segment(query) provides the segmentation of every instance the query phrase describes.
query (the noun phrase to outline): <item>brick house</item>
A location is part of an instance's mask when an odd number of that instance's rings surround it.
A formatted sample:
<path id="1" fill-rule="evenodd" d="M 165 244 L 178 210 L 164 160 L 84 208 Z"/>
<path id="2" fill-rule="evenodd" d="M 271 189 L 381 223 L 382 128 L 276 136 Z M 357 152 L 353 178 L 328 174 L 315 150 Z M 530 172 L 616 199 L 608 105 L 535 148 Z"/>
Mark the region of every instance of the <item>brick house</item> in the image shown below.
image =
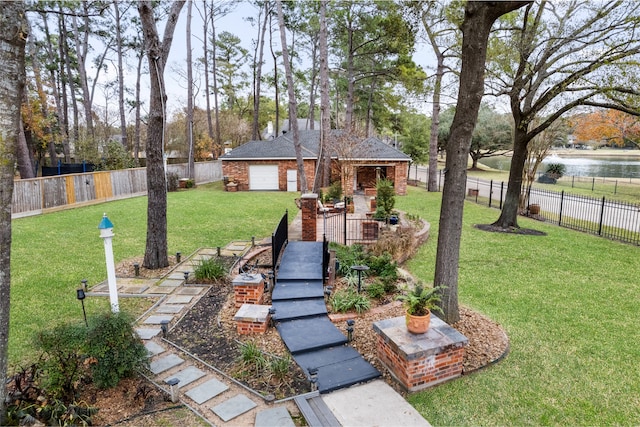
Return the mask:
<path id="1" fill-rule="evenodd" d="M 348 195 L 374 187 L 378 178 L 386 178 L 394 182 L 395 192 L 399 195 L 406 195 L 407 178 L 411 157 L 375 137 L 360 139 L 349 138 L 341 131 L 333 130 L 331 138 L 332 152 L 331 182 L 341 180 L 344 191 Z M 288 133 L 271 140 L 257 141 L 250 141 L 221 156 L 223 175 L 237 183 L 237 191 L 257 190 L 262 191 L 268 190 L 300 192 L 300 186 L 292 135 Z M 307 183 L 312 183 L 315 177 L 320 141 L 320 130 L 300 130 L 300 141 Z"/>

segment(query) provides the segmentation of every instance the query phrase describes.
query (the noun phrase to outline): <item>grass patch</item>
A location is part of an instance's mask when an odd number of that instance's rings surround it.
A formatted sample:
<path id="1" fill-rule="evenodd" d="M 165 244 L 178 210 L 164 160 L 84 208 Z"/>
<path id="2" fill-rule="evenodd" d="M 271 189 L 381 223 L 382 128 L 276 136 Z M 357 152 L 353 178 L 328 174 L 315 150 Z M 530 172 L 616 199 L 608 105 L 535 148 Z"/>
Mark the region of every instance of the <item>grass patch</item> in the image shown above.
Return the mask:
<path id="1" fill-rule="evenodd" d="M 638 262 L 639 248 L 520 217 L 521 226 L 547 232 L 547 236 L 527 236 L 484 232 L 472 226 L 496 221 L 499 211 L 466 202 L 461 245 L 459 290 L 460 302 L 491 317 L 505 327 L 511 340 L 511 353 L 502 363 L 479 373 L 409 396 L 409 401 L 434 425 L 635 425 L 640 417 L 640 372 L 637 368 L 640 343 L 637 339 L 637 310 L 640 292 L 640 266 Z M 104 211 L 114 223 L 114 250 L 116 262 L 143 254 L 146 234 L 146 198 L 140 197 L 15 220 L 13 228 L 10 359 L 15 366 L 33 355 L 31 340 L 36 332 L 72 318 L 82 322 L 82 309 L 74 294 L 82 279 L 87 277 L 90 286 L 105 280 L 104 250 L 97 228 Z M 225 246 L 229 241 L 270 235 L 286 207 L 295 216 L 294 195 L 282 192 L 223 192 L 220 183 L 168 195 L 169 252 L 188 254 L 201 247 Z M 396 208 L 431 222 L 431 238 L 406 265 L 416 277 L 430 284 L 433 280 L 441 194 L 410 187 L 408 196 L 396 198 Z M 109 298 L 86 298 L 85 303 L 89 314 L 109 310 Z M 130 300 L 122 299 L 121 307 Z"/>
<path id="2" fill-rule="evenodd" d="M 640 417 L 640 373 L 633 362 L 640 353 L 635 318 L 640 294 L 638 248 L 523 218 L 518 219 L 521 226 L 544 231 L 548 236 L 527 236 L 483 232 L 472 225 L 495 222 L 500 212 L 496 210 L 466 202 L 460 255 L 459 292 L 461 302 L 487 315 L 504 326 L 511 340 L 511 352 L 505 361 L 486 371 L 410 396 L 409 401 L 434 425 L 633 425 Z M 412 188 L 408 197 L 398 198 L 397 208 L 421 215 L 431 222 L 431 239 L 407 265 L 418 278 L 429 282 L 433 281 L 440 203 L 440 195 Z"/>
<path id="3" fill-rule="evenodd" d="M 83 322 L 82 309 L 75 292 L 82 279 L 87 279 L 89 287 L 106 280 L 104 246 L 97 227 L 105 211 L 114 225 L 113 247 L 115 262 L 145 254 L 147 197 L 138 197 L 14 220 L 12 224 L 11 282 L 11 316 L 9 356 L 11 366 L 23 365 L 33 357 L 32 338 L 37 332 L 74 317 Z M 191 254 L 199 248 L 223 246 L 234 240 L 250 240 L 252 236 L 262 238 L 270 235 L 287 208 L 291 219 L 297 212 L 292 193 L 281 192 L 223 192 L 221 182 L 199 186 L 189 191 L 168 193 L 167 223 L 169 253 Z M 85 300 L 87 315 L 110 311 L 109 298 L 89 297 Z M 128 310 L 130 303 L 141 315 L 145 303 L 138 300 L 121 298 L 121 311 Z"/>

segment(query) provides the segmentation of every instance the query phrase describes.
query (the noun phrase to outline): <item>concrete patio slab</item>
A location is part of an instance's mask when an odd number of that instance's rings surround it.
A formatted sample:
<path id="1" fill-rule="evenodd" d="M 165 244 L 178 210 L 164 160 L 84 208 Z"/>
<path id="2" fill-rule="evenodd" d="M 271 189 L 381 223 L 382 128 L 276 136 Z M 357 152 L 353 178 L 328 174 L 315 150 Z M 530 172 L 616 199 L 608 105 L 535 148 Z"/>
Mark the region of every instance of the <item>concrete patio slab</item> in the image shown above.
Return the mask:
<path id="1" fill-rule="evenodd" d="M 159 328 L 136 328 L 135 331 L 140 338 L 144 340 L 148 340 L 154 337 L 160 333 L 161 333 L 161 329 Z"/>
<path id="2" fill-rule="evenodd" d="M 145 343 L 145 348 L 146 348 L 149 355 L 151 357 L 155 356 L 165 351 L 165 348 L 155 342 L 151 341 Z"/>
<path id="3" fill-rule="evenodd" d="M 176 292 L 180 295 L 199 295 L 203 290 L 208 289 L 204 287 L 192 286 L 185 286 Z"/>
<path id="4" fill-rule="evenodd" d="M 152 315 L 147 318 L 143 323 L 146 324 L 160 324 L 164 321 L 166 321 L 170 322 L 173 320 L 173 316 L 169 315 Z"/>
<path id="5" fill-rule="evenodd" d="M 178 356 L 174 354 L 170 354 L 160 358 L 155 361 L 151 362 L 150 369 L 152 373 L 157 374 L 164 372 L 174 367 L 179 365 L 185 361 Z"/>
<path id="6" fill-rule="evenodd" d="M 210 409 L 225 422 L 226 422 L 250 410 L 257 406 L 257 404 L 244 395 L 239 394 Z"/>
<path id="7" fill-rule="evenodd" d="M 287 409 L 283 406 L 279 406 L 261 411 L 257 413 L 254 425 L 254 427 L 271 427 L 275 426 L 282 427 L 296 427 Z"/>
<path id="8" fill-rule="evenodd" d="M 188 304 L 192 301 L 193 297 L 192 296 L 180 295 L 175 295 L 171 297 L 166 301 L 166 304 Z"/>
<path id="9" fill-rule="evenodd" d="M 160 306 L 156 309 L 156 313 L 169 314 L 175 314 L 180 312 L 185 306 L 185 305 L 166 304 Z"/>
<path id="10" fill-rule="evenodd" d="M 194 366 L 189 366 L 174 375 L 172 375 L 163 381 L 167 383 L 174 378 L 179 380 L 177 387 L 181 388 L 206 375 L 203 371 Z"/>
<path id="11" fill-rule="evenodd" d="M 198 404 L 201 404 L 211 399 L 225 391 L 230 387 L 214 378 L 186 392 L 185 395 L 186 395 Z"/>

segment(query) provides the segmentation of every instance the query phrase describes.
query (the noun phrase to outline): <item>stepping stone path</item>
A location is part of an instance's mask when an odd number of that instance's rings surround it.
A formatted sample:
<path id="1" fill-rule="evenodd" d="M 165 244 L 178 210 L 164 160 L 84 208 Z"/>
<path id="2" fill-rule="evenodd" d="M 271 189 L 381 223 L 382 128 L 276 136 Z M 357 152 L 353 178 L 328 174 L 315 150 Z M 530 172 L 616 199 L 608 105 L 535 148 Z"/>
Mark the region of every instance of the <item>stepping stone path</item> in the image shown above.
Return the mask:
<path id="1" fill-rule="evenodd" d="M 192 279 L 195 260 L 216 256 L 216 250 L 204 249 L 186 259 L 162 279 L 120 279 L 127 285 L 122 287 L 122 293 L 154 296 L 162 299 L 134 329 L 143 341 L 149 355 L 151 378 L 170 396 L 173 391 L 178 399 L 197 411 L 209 424 L 221 427 L 228 426 L 295 426 L 289 412 L 299 413 L 294 401 L 273 404 L 249 389 L 243 387 L 213 368 L 185 353 L 163 339 L 160 325 L 166 320 L 170 329 L 211 287 L 203 285 L 185 285 L 184 271 L 189 271 Z M 251 245 L 234 242 L 232 250 L 224 249 L 223 254 L 229 252 L 243 257 Z M 92 288 L 89 294 L 107 296 L 109 291 L 105 283 Z"/>

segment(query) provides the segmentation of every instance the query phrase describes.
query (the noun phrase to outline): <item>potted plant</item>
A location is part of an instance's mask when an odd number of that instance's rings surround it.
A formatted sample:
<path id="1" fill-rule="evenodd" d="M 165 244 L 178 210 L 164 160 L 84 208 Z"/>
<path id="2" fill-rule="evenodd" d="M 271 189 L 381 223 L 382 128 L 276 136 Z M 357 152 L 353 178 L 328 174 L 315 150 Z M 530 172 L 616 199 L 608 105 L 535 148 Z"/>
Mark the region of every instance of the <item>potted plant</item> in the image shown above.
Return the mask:
<path id="1" fill-rule="evenodd" d="M 417 283 L 414 287 L 405 294 L 398 297 L 404 303 L 406 311 L 406 322 L 408 331 L 415 334 L 425 333 L 429 327 L 431 311 L 437 311 L 442 313 L 442 309 L 436 304 L 442 300 L 438 292 L 444 288 L 441 286 L 430 288 L 425 288 L 423 284 Z"/>

